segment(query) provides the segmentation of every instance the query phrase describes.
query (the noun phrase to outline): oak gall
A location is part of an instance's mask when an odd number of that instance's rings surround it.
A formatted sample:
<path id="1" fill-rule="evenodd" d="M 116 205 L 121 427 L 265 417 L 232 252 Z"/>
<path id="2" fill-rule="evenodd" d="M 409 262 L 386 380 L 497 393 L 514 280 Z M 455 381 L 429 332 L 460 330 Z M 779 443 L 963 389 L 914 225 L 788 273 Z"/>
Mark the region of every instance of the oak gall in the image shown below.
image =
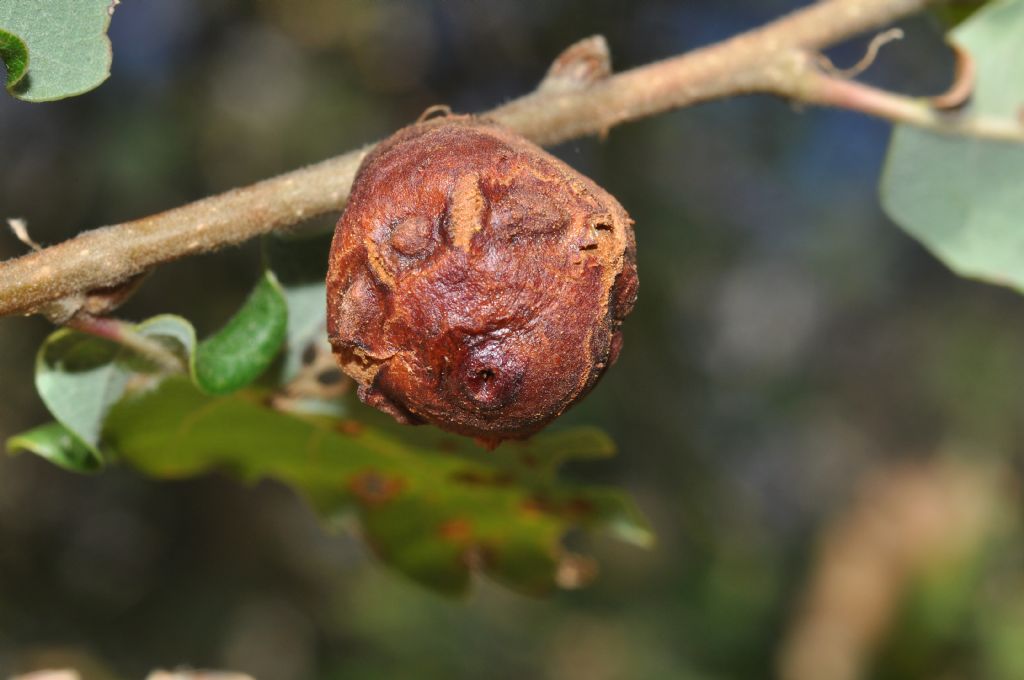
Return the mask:
<path id="1" fill-rule="evenodd" d="M 327 279 L 328 336 L 342 370 L 356 380 L 360 399 L 406 423 L 428 423 L 490 443 L 531 435 L 571 406 L 591 389 L 622 348 L 620 324 L 633 307 L 637 291 L 634 235 L 630 218 L 615 199 L 589 179 L 535 145 L 504 128 L 469 117 L 451 117 L 419 123 L 400 130 L 373 150 L 360 166 L 349 202 L 335 230 Z"/>

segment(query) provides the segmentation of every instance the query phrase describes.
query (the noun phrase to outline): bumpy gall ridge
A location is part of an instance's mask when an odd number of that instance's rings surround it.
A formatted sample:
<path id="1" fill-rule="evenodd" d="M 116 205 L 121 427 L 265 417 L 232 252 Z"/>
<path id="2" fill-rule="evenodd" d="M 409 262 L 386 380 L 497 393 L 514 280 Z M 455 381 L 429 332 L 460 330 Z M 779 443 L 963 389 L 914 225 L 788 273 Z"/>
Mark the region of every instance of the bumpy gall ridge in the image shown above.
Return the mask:
<path id="1" fill-rule="evenodd" d="M 622 343 L 620 325 L 635 303 L 637 288 L 633 223 L 616 200 L 593 182 L 538 147 L 502 127 L 466 117 L 448 117 L 406 127 L 378 146 L 362 164 L 333 240 L 327 283 L 328 334 L 341 368 L 358 382 L 360 399 L 406 423 L 429 423 L 494 444 L 505 438 L 522 438 L 540 429 L 586 394 L 617 356 Z"/>

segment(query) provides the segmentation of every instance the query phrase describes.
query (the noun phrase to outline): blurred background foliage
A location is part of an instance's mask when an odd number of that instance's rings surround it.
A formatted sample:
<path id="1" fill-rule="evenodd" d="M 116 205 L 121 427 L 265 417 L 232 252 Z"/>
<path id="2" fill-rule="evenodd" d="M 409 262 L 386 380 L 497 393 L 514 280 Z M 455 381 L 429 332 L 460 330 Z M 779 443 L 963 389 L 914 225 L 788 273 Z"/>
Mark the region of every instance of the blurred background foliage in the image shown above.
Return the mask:
<path id="1" fill-rule="evenodd" d="M 581 478 L 622 486 L 636 497 L 661 539 L 651 552 L 608 541 L 593 546 L 603 570 L 591 588 L 538 601 L 482 582 L 464 602 L 441 598 L 380 567 L 349 534 L 325 534 L 311 511 L 282 485 L 243 486 L 221 476 L 161 484 L 120 468 L 92 477 L 72 476 L 30 455 L 0 459 L 0 674 L 70 664 L 90 678 L 138 678 L 153 667 L 187 664 L 247 671 L 262 679 L 416 677 L 573 678 L 1024 678 L 1024 533 L 1019 521 L 1024 359 L 1024 300 L 1012 292 L 956 278 L 881 215 L 875 190 L 889 127 L 844 111 L 796 111 L 784 102 L 759 96 L 709 104 L 616 128 L 605 141 L 579 139 L 554 151 L 615 194 L 636 219 L 642 284 L 639 306 L 626 325 L 626 349 L 597 390 L 560 423 L 597 424 L 611 432 L 621 448 L 618 458 L 569 471 Z M 531 89 L 560 49 L 593 32 L 607 35 L 618 70 L 691 49 L 771 19 L 799 4 L 781 0 L 509 3 L 498 0 L 259 0 L 127 0 L 113 17 L 113 77 L 91 94 L 43 106 L 0 97 L 1 215 L 25 217 L 35 239 L 49 245 L 90 227 L 149 214 L 341 152 L 386 135 L 434 103 L 462 111 L 479 111 Z M 204 334 L 216 329 L 243 300 L 260 270 L 257 243 L 161 267 L 122 312 L 136 320 L 164 312 L 183 314 Z M 0 321 L 0 440 L 47 419 L 32 383 L 32 356 L 50 328 L 35 318 Z M 906 21 L 907 39 L 888 48 L 865 79 L 914 94 L 942 91 L 951 65 L 937 18 Z M 862 40 L 829 53 L 839 66 L 859 59 Z M 0 258 L 21 254 L 21 243 L 0 235 Z"/>

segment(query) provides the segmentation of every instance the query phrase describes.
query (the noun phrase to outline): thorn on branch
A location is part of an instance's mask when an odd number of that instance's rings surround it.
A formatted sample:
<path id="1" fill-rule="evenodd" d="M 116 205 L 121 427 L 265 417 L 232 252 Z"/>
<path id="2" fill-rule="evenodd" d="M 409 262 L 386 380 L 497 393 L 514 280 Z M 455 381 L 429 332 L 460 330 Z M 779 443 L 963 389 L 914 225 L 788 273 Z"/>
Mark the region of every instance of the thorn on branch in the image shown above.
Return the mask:
<path id="1" fill-rule="evenodd" d="M 611 75 L 612 71 L 610 51 L 606 39 L 599 34 L 579 41 L 568 47 L 555 59 L 538 88 L 541 91 L 567 91 L 582 90 Z"/>
<path id="2" fill-rule="evenodd" d="M 30 237 L 27 227 L 27 221 L 21 218 L 8 218 L 7 222 L 12 232 L 19 241 L 34 251 L 39 251 L 43 248 Z"/>

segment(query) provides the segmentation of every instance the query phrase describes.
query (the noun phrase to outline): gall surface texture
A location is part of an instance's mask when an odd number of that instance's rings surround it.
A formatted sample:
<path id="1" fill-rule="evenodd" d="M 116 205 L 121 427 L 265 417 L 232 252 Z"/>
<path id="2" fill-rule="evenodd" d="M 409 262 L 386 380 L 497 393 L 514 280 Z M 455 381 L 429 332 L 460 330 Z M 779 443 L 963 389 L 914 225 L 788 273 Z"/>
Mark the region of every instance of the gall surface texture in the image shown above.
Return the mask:
<path id="1" fill-rule="evenodd" d="M 363 162 L 332 243 L 327 284 L 328 335 L 342 369 L 358 382 L 360 399 L 406 423 L 428 423 L 493 444 L 507 438 L 523 438 L 537 431 L 585 395 L 617 356 L 622 344 L 620 325 L 635 303 L 638 283 L 632 222 L 618 202 L 599 186 L 532 143 L 499 126 L 466 117 L 450 117 L 407 126 L 379 145 Z"/>

